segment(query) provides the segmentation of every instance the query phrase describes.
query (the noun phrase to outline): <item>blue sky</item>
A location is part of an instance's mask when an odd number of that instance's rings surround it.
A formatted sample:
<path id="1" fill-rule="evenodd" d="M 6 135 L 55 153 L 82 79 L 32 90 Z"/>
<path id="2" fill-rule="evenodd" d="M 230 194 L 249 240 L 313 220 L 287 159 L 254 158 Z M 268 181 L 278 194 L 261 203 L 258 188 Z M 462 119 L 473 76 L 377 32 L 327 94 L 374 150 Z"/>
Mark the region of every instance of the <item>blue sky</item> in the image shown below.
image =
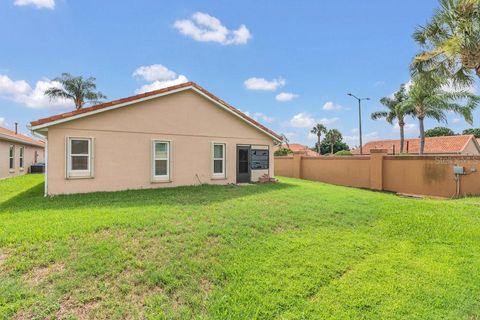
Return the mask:
<path id="1" fill-rule="evenodd" d="M 401 83 L 409 80 L 408 65 L 418 48 L 411 38 L 415 26 L 427 22 L 437 5 L 437 0 L 386 1 L 382 0 L 357 1 L 349 0 L 327 1 L 162 1 L 137 0 L 128 4 L 116 1 L 68 0 L 2 0 L 0 4 L 0 35 L 2 42 L 0 53 L 0 123 L 11 128 L 14 122 L 19 122 L 24 133 L 29 121 L 72 109 L 73 105 L 60 101 L 51 104 L 41 93 L 53 83 L 49 81 L 63 72 L 96 77 L 98 88 L 111 100 L 188 79 L 197 83 L 279 133 L 285 133 L 292 141 L 313 145 L 314 141 L 308 133 L 312 124 L 321 120 L 330 128 L 339 128 L 349 145 L 356 146 L 358 121 L 356 101 L 347 96 L 347 92 L 372 98 L 363 107 L 364 140 L 394 138 L 398 135 L 396 129 L 382 121 L 370 121 L 368 113 L 382 108 L 378 99 L 394 92 Z M 469 126 L 452 113 L 449 117 L 449 126 L 457 132 Z M 407 136 L 417 136 L 416 122 L 412 119 L 407 127 Z M 480 111 L 476 111 L 474 126 L 480 126 Z M 436 123 L 429 121 L 426 127 L 434 127 Z"/>

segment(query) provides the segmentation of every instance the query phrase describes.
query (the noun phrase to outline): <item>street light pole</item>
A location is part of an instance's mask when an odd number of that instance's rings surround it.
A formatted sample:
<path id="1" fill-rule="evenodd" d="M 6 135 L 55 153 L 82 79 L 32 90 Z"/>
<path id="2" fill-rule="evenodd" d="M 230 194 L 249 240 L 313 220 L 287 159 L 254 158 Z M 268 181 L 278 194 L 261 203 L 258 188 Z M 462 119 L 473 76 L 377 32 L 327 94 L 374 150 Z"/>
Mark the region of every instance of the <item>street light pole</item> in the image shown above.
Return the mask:
<path id="1" fill-rule="evenodd" d="M 362 130 L 361 111 L 361 101 L 364 100 L 370 100 L 370 98 L 360 98 L 356 96 L 351 93 L 348 93 L 348 95 L 354 98 L 358 101 L 358 106 L 359 124 L 359 135 L 360 151 L 360 155 L 363 155 L 363 149 L 362 134 Z"/>

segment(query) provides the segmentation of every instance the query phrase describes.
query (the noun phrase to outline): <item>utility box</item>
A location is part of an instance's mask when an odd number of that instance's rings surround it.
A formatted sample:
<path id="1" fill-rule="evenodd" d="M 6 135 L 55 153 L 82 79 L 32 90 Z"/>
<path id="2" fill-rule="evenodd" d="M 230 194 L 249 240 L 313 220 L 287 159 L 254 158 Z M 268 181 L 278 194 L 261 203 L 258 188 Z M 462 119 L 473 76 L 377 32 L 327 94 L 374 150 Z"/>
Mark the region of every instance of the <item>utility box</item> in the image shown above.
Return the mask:
<path id="1" fill-rule="evenodd" d="M 465 173 L 465 168 L 462 166 L 454 165 L 453 170 L 454 174 L 457 175 L 464 175 Z"/>

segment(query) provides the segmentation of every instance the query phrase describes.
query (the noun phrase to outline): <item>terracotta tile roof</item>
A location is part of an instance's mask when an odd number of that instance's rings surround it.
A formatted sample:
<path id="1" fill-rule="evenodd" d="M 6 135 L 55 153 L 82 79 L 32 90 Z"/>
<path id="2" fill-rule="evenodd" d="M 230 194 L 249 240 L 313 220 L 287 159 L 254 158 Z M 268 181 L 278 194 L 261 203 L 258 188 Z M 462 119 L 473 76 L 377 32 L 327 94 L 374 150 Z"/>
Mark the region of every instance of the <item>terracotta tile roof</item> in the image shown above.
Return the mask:
<path id="1" fill-rule="evenodd" d="M 424 154 L 458 154 L 462 153 L 467 144 L 470 140 L 474 139 L 474 135 L 458 135 L 454 136 L 430 137 L 425 138 L 425 147 Z M 397 155 L 400 151 L 400 140 L 381 140 L 379 141 L 373 141 L 366 143 L 363 147 L 363 154 L 369 154 L 371 149 L 387 149 L 389 154 L 393 154 L 394 147 Z M 414 154 L 419 154 L 420 141 L 419 137 L 414 139 L 405 139 L 404 150 L 405 153 Z M 358 147 L 351 152 L 358 155 L 360 152 Z M 408 152 L 407 149 L 407 143 L 408 145 Z"/>
<path id="2" fill-rule="evenodd" d="M 289 143 L 288 146 L 291 151 L 296 152 L 304 152 L 306 156 L 319 156 L 321 155 L 311 149 L 310 150 L 308 146 L 300 144 L 293 143 Z M 275 147 L 275 150 L 279 149 L 277 148 L 279 147 Z M 286 147 L 287 147 L 285 144 L 283 145 Z"/>
<path id="3" fill-rule="evenodd" d="M 16 134 L 14 131 L 1 127 L 0 128 L 0 140 L 18 141 L 18 142 L 41 147 L 44 147 L 44 142 L 40 140 L 35 139 L 19 133 Z"/>
<path id="4" fill-rule="evenodd" d="M 120 104 L 126 103 L 156 95 L 185 88 L 192 87 L 200 91 L 212 99 L 223 105 L 249 122 L 255 126 L 270 134 L 279 140 L 282 140 L 282 137 L 237 109 L 214 95 L 194 82 L 185 83 L 165 88 L 136 95 L 107 102 L 89 107 L 52 116 L 34 121 L 30 122 L 32 126 L 44 125 L 58 120 L 67 119 L 74 116 L 95 111 Z"/>

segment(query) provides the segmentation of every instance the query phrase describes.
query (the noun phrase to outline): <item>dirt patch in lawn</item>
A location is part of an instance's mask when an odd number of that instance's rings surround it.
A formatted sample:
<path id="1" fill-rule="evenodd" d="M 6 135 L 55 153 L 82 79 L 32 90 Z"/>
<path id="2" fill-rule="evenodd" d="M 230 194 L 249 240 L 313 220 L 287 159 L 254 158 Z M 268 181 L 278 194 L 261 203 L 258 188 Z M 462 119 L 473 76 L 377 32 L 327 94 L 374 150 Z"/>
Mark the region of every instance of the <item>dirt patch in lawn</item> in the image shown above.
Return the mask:
<path id="1" fill-rule="evenodd" d="M 206 244 L 210 247 L 215 246 L 219 243 L 219 237 L 215 235 L 213 236 L 208 236 L 206 240 Z"/>
<path id="2" fill-rule="evenodd" d="M 62 272 L 65 268 L 64 264 L 59 262 L 57 262 L 52 264 L 44 266 L 41 266 L 33 269 L 24 276 L 24 281 L 31 286 L 37 286 L 51 275 L 55 273 L 57 273 Z"/>
<path id="3" fill-rule="evenodd" d="M 0 252 L 0 267 L 4 264 L 8 257 L 7 254 Z"/>
<path id="4" fill-rule="evenodd" d="M 213 286 L 214 287 L 210 280 L 206 278 L 202 278 L 200 283 L 202 291 L 208 296 L 213 290 Z"/>
<path id="5" fill-rule="evenodd" d="M 66 295 L 60 302 L 60 308 L 57 312 L 55 316 L 56 319 L 64 319 L 70 317 L 68 316 L 73 316 L 79 319 L 90 319 L 90 313 L 101 306 L 100 300 L 98 299 L 91 300 L 84 303 L 79 303 L 74 300 L 71 295 Z"/>

